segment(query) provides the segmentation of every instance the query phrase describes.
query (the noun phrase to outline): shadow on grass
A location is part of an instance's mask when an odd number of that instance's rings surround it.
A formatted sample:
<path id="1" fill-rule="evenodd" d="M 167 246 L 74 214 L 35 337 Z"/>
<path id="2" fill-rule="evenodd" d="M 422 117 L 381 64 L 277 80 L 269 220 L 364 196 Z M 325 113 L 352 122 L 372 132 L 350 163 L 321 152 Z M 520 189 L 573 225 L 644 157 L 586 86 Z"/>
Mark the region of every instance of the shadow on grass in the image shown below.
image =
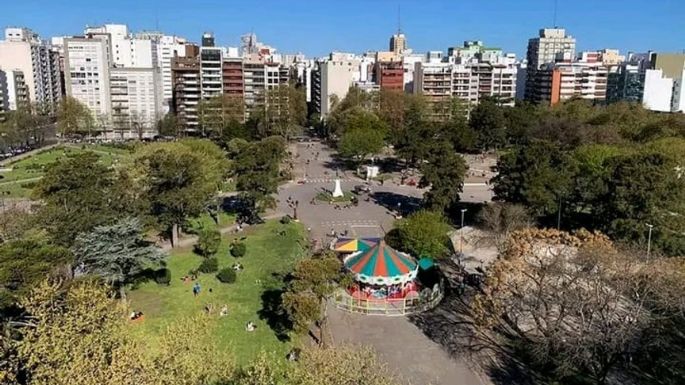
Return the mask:
<path id="1" fill-rule="evenodd" d="M 282 305 L 282 296 L 285 290 L 281 288 L 272 288 L 265 291 L 261 294 L 262 307 L 258 312 L 260 319 L 265 320 L 269 326 L 274 332 L 279 341 L 289 341 L 290 339 L 288 334 L 292 329 L 293 325 Z"/>

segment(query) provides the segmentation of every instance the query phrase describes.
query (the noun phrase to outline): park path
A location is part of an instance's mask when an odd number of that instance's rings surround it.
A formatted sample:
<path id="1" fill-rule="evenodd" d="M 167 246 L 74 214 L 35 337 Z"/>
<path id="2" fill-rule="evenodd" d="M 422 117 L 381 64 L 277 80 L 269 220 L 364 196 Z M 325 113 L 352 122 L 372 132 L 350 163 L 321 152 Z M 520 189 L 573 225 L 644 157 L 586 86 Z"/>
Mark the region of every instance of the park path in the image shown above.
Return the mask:
<path id="1" fill-rule="evenodd" d="M 0 162 L 0 167 L 3 167 L 8 164 L 21 160 L 25 158 L 30 157 L 40 152 L 46 151 L 61 145 L 61 143 L 55 143 L 50 145 L 49 145 L 26 152 L 1 161 Z"/>
<path id="2" fill-rule="evenodd" d="M 176 248 L 187 248 L 193 246 L 197 242 L 198 238 L 196 235 L 189 235 L 179 240 L 178 245 L 174 248 L 168 240 L 157 243 L 164 250 L 169 251 Z M 228 226 L 219 228 L 219 232 L 223 235 L 227 234 L 237 229 L 237 224 L 233 224 Z M 276 212 L 265 216 L 261 219 L 267 220 L 280 218 L 286 215 L 280 212 Z"/>
<path id="3" fill-rule="evenodd" d="M 493 383 L 484 375 L 469 366 L 462 360 L 452 358 L 437 344 L 428 338 L 414 325 L 405 317 L 372 316 L 348 313 L 338 309 L 333 306 L 329 306 L 329 324 L 334 344 L 348 343 L 355 344 L 360 344 L 373 347 L 379 355 L 390 367 L 404 384 L 419 385 L 489 385 Z"/>

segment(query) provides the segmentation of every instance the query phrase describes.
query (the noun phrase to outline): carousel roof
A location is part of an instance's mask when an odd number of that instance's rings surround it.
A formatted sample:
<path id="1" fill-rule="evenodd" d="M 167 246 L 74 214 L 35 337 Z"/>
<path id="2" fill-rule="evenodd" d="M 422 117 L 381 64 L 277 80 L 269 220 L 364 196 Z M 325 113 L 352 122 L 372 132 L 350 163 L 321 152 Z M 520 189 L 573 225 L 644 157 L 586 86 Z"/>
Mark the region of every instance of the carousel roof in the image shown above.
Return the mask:
<path id="1" fill-rule="evenodd" d="M 348 252 L 367 251 L 374 247 L 381 239 L 379 238 L 339 238 L 335 243 L 334 247 L 334 251 L 341 252 Z"/>
<path id="2" fill-rule="evenodd" d="M 398 252 L 390 247 L 382 240 L 365 252 L 360 252 L 352 256 L 345 261 L 346 268 L 359 276 L 363 276 L 371 278 L 389 278 L 405 276 L 414 272 L 417 270 L 417 264 L 409 255 Z"/>

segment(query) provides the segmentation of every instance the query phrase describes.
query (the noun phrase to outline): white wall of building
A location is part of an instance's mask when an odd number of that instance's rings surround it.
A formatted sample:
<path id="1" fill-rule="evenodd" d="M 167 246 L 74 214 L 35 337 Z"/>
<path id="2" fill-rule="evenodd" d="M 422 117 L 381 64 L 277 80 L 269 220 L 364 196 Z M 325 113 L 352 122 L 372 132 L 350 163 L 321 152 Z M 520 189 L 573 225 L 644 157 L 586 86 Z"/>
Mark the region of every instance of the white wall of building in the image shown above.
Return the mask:
<path id="1" fill-rule="evenodd" d="M 667 112 L 671 111 L 671 105 L 673 89 L 673 79 L 665 77 L 664 78 L 662 70 L 647 70 L 645 73 L 645 82 L 643 98 L 643 104 L 645 108 L 656 111 Z"/>
<path id="2" fill-rule="evenodd" d="M 340 101 L 346 96 L 350 86 L 360 79 L 361 76 L 360 72 L 361 58 L 356 57 L 352 54 L 346 54 L 336 53 L 331 55 L 330 60 L 319 63 L 321 75 L 321 115 L 324 119 L 330 113 L 332 108 L 331 101 L 332 96 L 335 95 Z"/>
<path id="3" fill-rule="evenodd" d="M 108 120 L 111 114 L 110 75 L 111 64 L 108 49 L 107 39 L 96 35 L 93 39 L 83 38 L 68 38 L 64 40 L 65 58 L 65 86 L 67 95 L 73 97 L 88 107 L 96 118 Z"/>
<path id="4" fill-rule="evenodd" d="M 156 122 L 162 117 L 161 71 L 157 68 L 112 68 L 111 73 L 112 107 L 114 126 L 118 126 L 129 129 L 128 137 L 139 137 L 138 129 L 143 129 L 142 137 L 149 137 L 154 136 L 156 129 Z"/>

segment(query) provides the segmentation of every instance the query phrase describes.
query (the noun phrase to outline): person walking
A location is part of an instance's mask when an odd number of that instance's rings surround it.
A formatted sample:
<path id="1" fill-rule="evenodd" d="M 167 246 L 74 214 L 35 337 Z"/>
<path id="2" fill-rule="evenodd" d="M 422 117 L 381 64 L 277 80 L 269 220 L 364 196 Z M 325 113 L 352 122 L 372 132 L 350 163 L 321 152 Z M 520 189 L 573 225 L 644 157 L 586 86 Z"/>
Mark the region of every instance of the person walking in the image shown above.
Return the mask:
<path id="1" fill-rule="evenodd" d="M 200 282 L 196 282 L 193 286 L 192 291 L 193 291 L 193 295 L 196 297 L 200 294 L 201 288 L 201 287 L 199 283 Z"/>

